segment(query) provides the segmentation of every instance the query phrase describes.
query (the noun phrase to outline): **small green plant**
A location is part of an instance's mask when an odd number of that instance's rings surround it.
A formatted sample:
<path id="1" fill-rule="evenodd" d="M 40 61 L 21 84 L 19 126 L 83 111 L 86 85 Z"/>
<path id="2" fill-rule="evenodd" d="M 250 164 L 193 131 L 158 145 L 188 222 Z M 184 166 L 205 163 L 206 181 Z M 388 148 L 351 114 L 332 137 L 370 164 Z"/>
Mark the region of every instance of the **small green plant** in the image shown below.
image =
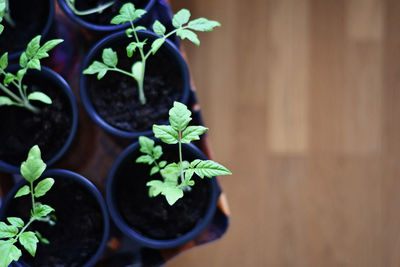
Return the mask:
<path id="1" fill-rule="evenodd" d="M 40 241 L 45 244 L 49 244 L 48 240 L 42 236 L 39 232 L 27 231 L 29 226 L 35 221 L 39 221 L 48 223 L 52 225 L 56 224 L 53 220 L 54 216 L 50 215 L 54 210 L 53 208 L 49 206 L 36 201 L 36 198 L 39 198 L 43 196 L 50 190 L 54 183 L 54 178 L 47 178 L 43 179 L 34 186 L 34 182 L 39 179 L 39 178 L 46 169 L 46 165 L 41 158 L 41 153 L 39 147 L 36 145 L 30 149 L 26 162 L 25 160 L 21 165 L 20 172 L 21 174 L 29 184 L 19 189 L 14 198 L 18 198 L 26 195 L 30 195 L 32 204 L 29 221 L 26 224 L 21 218 L 13 217 L 6 218 L 9 224 L 0 221 L 0 267 L 7 267 L 13 261 L 18 261 L 22 254 L 21 250 L 15 245 L 17 242 L 29 252 L 34 257 L 36 253 L 37 243 Z"/>
<path id="2" fill-rule="evenodd" d="M 232 174 L 229 170 L 220 164 L 211 160 L 204 160 L 196 159 L 191 162 L 184 161 L 182 157 L 182 143 L 189 143 L 195 140 L 199 140 L 201 135 L 208 129 L 202 126 L 187 126 L 191 120 L 191 111 L 183 104 L 178 102 L 174 102 L 174 106 L 169 110 L 169 119 L 170 125 L 153 125 L 153 129 L 154 135 L 166 144 L 178 144 L 179 148 L 179 163 L 168 163 L 165 161 L 159 161 L 163 154 L 162 147 L 158 145 L 154 147 L 155 143 L 151 138 L 143 136 L 139 137 L 140 151 L 145 154 L 136 159 L 136 163 L 141 163 L 155 165 L 151 168 L 150 175 L 153 175 L 159 172 L 164 180 L 151 180 L 146 184 L 149 188 L 149 197 L 155 197 L 160 194 L 165 196 L 168 203 L 172 205 L 179 199 L 183 197 L 185 191 L 189 191 L 195 183 L 192 179 L 194 173 L 201 178 Z"/>
<path id="3" fill-rule="evenodd" d="M 131 77 L 137 81 L 139 92 L 139 100 L 141 104 L 146 104 L 146 99 L 144 91 L 144 82 L 146 62 L 150 55 L 155 54 L 164 43 L 168 37 L 175 34 L 182 39 L 188 39 L 199 47 L 200 43 L 197 34 L 193 31 L 212 31 L 215 27 L 220 26 L 219 22 L 209 20 L 205 18 L 200 18 L 189 21 L 191 14 L 187 9 L 182 9 L 174 15 L 172 23 L 175 28 L 172 32 L 166 33 L 166 27 L 160 21 L 156 20 L 153 25 L 153 31 L 160 37 L 153 41 L 147 53 L 145 51 L 147 40 L 139 40 L 137 32 L 141 30 L 148 30 L 142 26 L 135 26 L 133 22 L 144 15 L 146 11 L 142 9 L 136 9 L 132 3 L 126 3 L 121 8 L 118 15 L 111 20 L 111 24 L 124 24 L 129 22 L 131 27 L 126 30 L 126 33 L 129 38 L 133 37 L 134 41 L 128 44 L 126 48 L 127 56 L 131 58 L 133 54 L 137 49 L 140 54 L 141 60 L 133 63 L 130 71 L 123 70 L 117 67 L 118 61 L 117 53 L 110 48 L 105 48 L 102 53 L 102 62 L 98 61 L 94 61 L 88 68 L 83 71 L 84 74 L 97 74 L 97 78 L 100 79 L 109 71 L 115 71 Z"/>
<path id="4" fill-rule="evenodd" d="M 86 10 L 81 11 L 76 8 L 75 4 L 75 0 L 65 0 L 65 1 L 67 5 L 75 15 L 80 16 L 88 15 L 96 13 L 101 13 L 106 9 L 111 6 L 115 3 L 115 1 L 111 1 L 104 3 L 99 4 L 97 7 Z"/>
<path id="5" fill-rule="evenodd" d="M 8 52 L 5 52 L 0 58 L 0 75 L 4 75 L 4 79 L 2 83 L 0 83 L 0 90 L 4 92 L 7 96 L 0 96 L 0 106 L 5 105 L 13 105 L 25 108 L 36 114 L 40 112 L 38 108 L 32 105 L 30 101 L 34 100 L 42 102 L 46 104 L 51 104 L 52 102 L 49 96 L 39 91 L 28 93 L 27 90 L 27 86 L 23 84 L 23 79 L 28 70 L 31 69 L 41 70 L 41 65 L 40 60 L 49 56 L 47 52 L 54 48 L 58 44 L 64 40 L 58 39 L 51 40 L 40 46 L 40 42 L 41 36 L 39 35 L 34 38 L 29 42 L 25 51 L 20 56 L 19 61 L 20 69 L 14 74 L 6 71 L 8 64 Z M 13 93 L 11 86 L 18 90 L 18 94 Z"/>

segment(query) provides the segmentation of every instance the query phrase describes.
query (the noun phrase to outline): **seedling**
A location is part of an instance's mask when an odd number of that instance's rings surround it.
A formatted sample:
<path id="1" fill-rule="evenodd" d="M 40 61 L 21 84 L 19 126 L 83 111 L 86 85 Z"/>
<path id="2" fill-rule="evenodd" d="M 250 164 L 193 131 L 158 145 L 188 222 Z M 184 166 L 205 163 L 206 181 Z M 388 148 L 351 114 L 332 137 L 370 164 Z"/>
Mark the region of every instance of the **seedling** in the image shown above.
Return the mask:
<path id="1" fill-rule="evenodd" d="M 114 1 L 112 1 L 104 3 L 99 4 L 97 7 L 86 10 L 81 11 L 76 8 L 75 4 L 75 0 L 65 0 L 65 1 L 67 5 L 75 15 L 80 16 L 88 15 L 98 13 L 100 14 L 101 13 L 106 9 L 111 6 L 116 2 Z"/>
<path id="2" fill-rule="evenodd" d="M 161 145 L 154 146 L 155 142 L 150 138 L 143 136 L 139 137 L 140 151 L 145 154 L 136 159 L 136 163 L 141 163 L 155 165 L 151 168 L 150 175 L 160 173 L 164 181 L 158 180 L 151 180 L 146 184 L 149 188 L 149 197 L 155 197 L 160 194 L 165 196 L 168 203 L 172 205 L 179 199 L 183 197 L 185 191 L 190 191 L 192 186 L 196 183 L 192 179 L 193 175 L 195 174 L 202 178 L 206 177 L 211 178 L 214 176 L 227 175 L 233 174 L 229 170 L 220 164 L 211 160 L 204 160 L 196 159 L 191 162 L 184 161 L 182 157 L 182 143 L 189 143 L 195 140 L 199 140 L 201 135 L 208 129 L 202 126 L 187 126 L 191 120 L 191 111 L 183 104 L 178 102 L 174 102 L 174 106 L 169 110 L 169 119 L 170 125 L 153 125 L 153 132 L 156 137 L 166 144 L 178 144 L 179 148 L 179 163 L 168 163 L 165 161 L 159 161 L 163 153 Z"/>
<path id="3" fill-rule="evenodd" d="M 215 27 L 220 26 L 219 22 L 201 18 L 189 21 L 191 14 L 187 9 L 182 9 L 174 15 L 172 23 L 175 28 L 172 32 L 166 33 L 166 27 L 160 21 L 156 20 L 153 25 L 153 31 L 160 37 L 152 42 L 150 49 L 146 53 L 145 48 L 148 39 L 143 40 L 139 40 L 137 32 L 143 30 L 148 30 L 143 26 L 135 26 L 133 22 L 139 18 L 146 14 L 146 10 L 140 9 L 136 9 L 132 3 L 126 3 L 121 8 L 118 15 L 111 20 L 111 24 L 124 24 L 129 22 L 131 27 L 126 30 L 126 35 L 130 38 L 134 37 L 134 41 L 128 44 L 126 48 L 127 56 L 131 58 L 133 54 L 137 49 L 139 51 L 141 60 L 134 63 L 129 71 L 123 70 L 117 67 L 118 61 L 117 53 L 111 48 L 105 48 L 102 53 L 102 62 L 98 61 L 94 61 L 88 68 L 83 71 L 84 74 L 97 74 L 98 79 L 103 78 L 107 71 L 115 71 L 131 77 L 137 81 L 139 92 L 139 100 L 142 105 L 146 104 L 146 98 L 144 92 L 144 82 L 146 62 L 150 55 L 154 55 L 165 42 L 167 38 L 175 34 L 181 38 L 182 40 L 186 38 L 198 46 L 201 45 L 197 35 L 194 31 L 212 31 Z"/>
<path id="4" fill-rule="evenodd" d="M 14 74 L 6 71 L 8 64 L 8 52 L 5 52 L 0 58 L 0 75 L 4 75 L 4 79 L 2 83 L 0 83 L 0 89 L 8 96 L 0 96 L 0 106 L 5 105 L 13 105 L 25 108 L 36 114 L 40 112 L 39 108 L 32 105 L 30 101 L 32 100 L 39 101 L 46 104 L 51 104 L 52 102 L 51 98 L 42 92 L 36 91 L 28 94 L 27 90 L 28 86 L 23 84 L 23 79 L 28 70 L 31 69 L 41 70 L 41 65 L 40 60 L 49 56 L 47 52 L 54 48 L 58 44 L 64 40 L 58 39 L 47 41 L 44 45 L 40 46 L 40 42 L 41 36 L 39 35 L 32 39 L 28 44 L 26 50 L 21 55 L 19 59 L 19 64 L 21 68 Z M 17 89 L 18 94 L 15 94 L 12 89 Z"/>
<path id="5" fill-rule="evenodd" d="M 0 222 L 0 267 L 6 267 L 10 265 L 12 261 L 18 261 L 22 254 L 21 250 L 15 245 L 17 242 L 28 251 L 33 258 L 36 254 L 37 244 L 40 241 L 45 244 L 49 244 L 48 240 L 42 236 L 39 232 L 27 231 L 29 226 L 36 221 L 46 222 L 54 226 L 53 215 L 49 215 L 55 210 L 49 206 L 36 201 L 36 198 L 42 197 L 50 190 L 54 183 L 54 178 L 47 178 L 43 179 L 34 186 L 34 182 L 40 177 L 46 168 L 46 165 L 41 158 L 41 152 L 38 146 L 36 145 L 30 149 L 27 160 L 21 164 L 20 172 L 21 174 L 29 184 L 19 189 L 14 198 L 18 198 L 26 195 L 30 195 L 32 204 L 29 221 L 26 224 L 21 218 L 13 217 L 7 217 L 8 224 L 4 222 Z"/>

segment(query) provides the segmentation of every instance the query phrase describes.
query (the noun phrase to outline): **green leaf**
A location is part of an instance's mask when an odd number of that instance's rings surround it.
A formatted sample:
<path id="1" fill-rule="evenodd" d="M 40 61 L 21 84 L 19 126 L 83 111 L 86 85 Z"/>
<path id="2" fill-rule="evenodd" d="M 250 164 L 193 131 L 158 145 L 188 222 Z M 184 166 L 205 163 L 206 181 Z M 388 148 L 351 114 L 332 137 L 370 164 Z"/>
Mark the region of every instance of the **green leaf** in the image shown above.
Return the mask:
<path id="1" fill-rule="evenodd" d="M 116 52 L 111 49 L 113 48 L 105 48 L 102 53 L 102 59 L 105 64 L 110 67 L 116 67 L 116 66 L 118 62 L 118 57 Z"/>
<path id="2" fill-rule="evenodd" d="M 141 156 L 136 159 L 136 163 L 143 163 L 151 165 L 154 161 L 152 157 L 149 155 L 143 155 Z"/>
<path id="3" fill-rule="evenodd" d="M 42 102 L 46 104 L 52 104 L 52 101 L 50 97 L 45 94 L 41 92 L 33 92 L 29 94 L 28 97 L 29 100 L 34 100 Z"/>
<path id="4" fill-rule="evenodd" d="M 22 255 L 22 253 L 20 249 L 19 249 L 14 245 L 12 245 L 9 253 L 9 259 L 11 262 L 14 261 L 18 261 L 19 259 Z"/>
<path id="5" fill-rule="evenodd" d="M 134 31 L 135 30 L 131 28 L 127 28 L 129 29 L 126 29 L 125 34 L 126 32 L 127 37 L 132 37 L 132 35 Z"/>
<path id="6" fill-rule="evenodd" d="M 126 47 L 127 55 L 128 57 L 132 57 L 133 53 L 135 52 L 137 48 L 142 49 L 143 49 L 143 48 L 146 43 L 147 39 L 141 42 L 132 42 Z"/>
<path id="7" fill-rule="evenodd" d="M 7 238 L 11 238 L 17 235 L 18 233 L 18 228 L 12 225 L 8 225 L 3 222 L 0 222 L 0 239 Z"/>
<path id="8" fill-rule="evenodd" d="M 18 261 L 22 254 L 20 250 L 9 241 L 0 240 L 0 267 L 7 267 L 14 261 Z"/>
<path id="9" fill-rule="evenodd" d="M 170 109 L 169 114 L 169 120 L 171 125 L 174 130 L 179 131 L 183 131 L 191 120 L 191 111 L 183 104 L 179 102 L 175 101 L 174 104 L 173 108 Z"/>
<path id="10" fill-rule="evenodd" d="M 40 60 L 35 58 L 34 58 L 29 61 L 28 62 L 26 67 L 29 69 L 35 69 L 40 71 L 41 69 Z"/>
<path id="11" fill-rule="evenodd" d="M 153 166 L 150 172 L 150 174 L 151 176 L 157 173 L 158 171 L 159 173 L 160 168 L 156 166 Z"/>
<path id="12" fill-rule="evenodd" d="M 32 182 L 39 178 L 42 174 L 46 168 L 46 165 L 41 158 L 41 153 L 39 147 L 36 145 L 30 149 L 27 160 L 22 163 L 21 166 L 20 171 L 22 175 L 28 182 Z"/>
<path id="13" fill-rule="evenodd" d="M 50 244 L 49 240 L 44 237 L 43 237 L 41 233 L 37 231 L 35 231 L 35 233 L 40 242 L 46 245 L 49 245 Z"/>
<path id="14" fill-rule="evenodd" d="M 8 85 L 9 84 L 15 80 L 16 78 L 16 76 L 14 74 L 10 73 L 6 73 L 5 76 L 4 80 L 4 84 Z"/>
<path id="15" fill-rule="evenodd" d="M 196 45 L 199 46 L 200 44 L 200 40 L 198 38 L 197 34 L 190 30 L 184 29 L 180 29 L 176 32 L 177 36 L 179 36 L 183 41 L 186 37 L 188 39 Z"/>
<path id="16" fill-rule="evenodd" d="M 19 241 L 22 246 L 34 257 L 36 253 L 37 245 L 37 244 L 39 241 L 36 236 L 34 232 L 29 231 L 22 233 L 19 237 Z"/>
<path id="17" fill-rule="evenodd" d="M 162 181 L 158 180 L 153 180 L 146 183 L 146 186 L 150 187 L 149 190 L 149 197 L 155 197 L 161 193 L 162 192 L 164 187 L 164 183 Z"/>
<path id="18" fill-rule="evenodd" d="M 200 161 L 195 168 L 195 172 L 200 178 L 204 178 L 204 176 L 208 177 L 210 178 L 214 176 L 227 175 L 231 175 L 232 173 L 226 168 L 220 164 L 211 160 L 207 160 L 203 161 Z"/>
<path id="19" fill-rule="evenodd" d="M 165 42 L 165 38 L 160 38 L 155 40 L 154 40 L 151 46 L 151 50 L 153 55 L 156 53 L 163 44 Z"/>
<path id="20" fill-rule="evenodd" d="M 17 104 L 8 97 L 4 96 L 0 96 L 0 106 L 7 105 L 7 106 L 12 105 L 14 105 Z"/>
<path id="21" fill-rule="evenodd" d="M 158 35 L 164 36 L 165 32 L 166 32 L 166 28 L 160 21 L 156 20 L 153 25 L 153 31 Z"/>
<path id="22" fill-rule="evenodd" d="M 216 27 L 221 26 L 221 24 L 217 21 L 207 20 L 209 19 L 203 18 L 198 18 L 188 23 L 188 28 L 192 29 L 193 30 L 205 32 L 203 31 L 211 31 Z"/>
<path id="23" fill-rule="evenodd" d="M 164 168 L 166 166 L 167 162 L 168 161 L 161 161 L 159 164 L 160 168 Z"/>
<path id="24" fill-rule="evenodd" d="M 143 15 L 147 13 L 147 11 L 142 9 L 137 9 L 135 12 L 135 18 L 136 16 L 135 20 L 137 18 L 141 18 Z"/>
<path id="25" fill-rule="evenodd" d="M 188 126 L 183 132 L 181 142 L 184 143 L 189 143 L 194 140 L 199 140 L 200 138 L 199 136 L 203 134 L 208 128 L 201 126 Z"/>
<path id="26" fill-rule="evenodd" d="M 177 131 L 172 128 L 171 126 L 167 125 L 153 125 L 153 132 L 155 136 L 155 137 L 160 139 L 165 143 L 170 144 L 174 144 L 178 143 L 178 135 Z"/>
<path id="27" fill-rule="evenodd" d="M 179 177 L 180 171 L 178 164 L 174 163 L 169 163 L 164 169 L 160 170 L 160 172 L 162 176 L 165 180 L 175 184 L 176 185 Z"/>
<path id="28" fill-rule="evenodd" d="M 22 219 L 15 217 L 8 217 L 7 220 L 10 224 L 16 227 L 21 228 L 24 226 L 24 221 Z"/>
<path id="29" fill-rule="evenodd" d="M 44 205 L 39 203 L 39 204 L 36 205 L 33 212 L 34 217 L 39 218 L 45 217 L 46 216 L 55 210 L 51 207 L 47 205 Z"/>
<path id="30" fill-rule="evenodd" d="M 135 31 L 140 31 L 147 30 L 146 27 L 142 26 L 136 26 L 135 29 Z"/>
<path id="31" fill-rule="evenodd" d="M 16 75 L 18 80 L 20 80 L 20 82 L 26 73 L 27 71 L 27 69 L 23 68 L 23 69 L 18 70 L 17 75 Z"/>
<path id="32" fill-rule="evenodd" d="M 4 26 L 0 24 L 0 35 L 4 30 Z M 1 21 L 0 20 L 0 22 L 1 22 Z"/>
<path id="33" fill-rule="evenodd" d="M 36 198 L 40 197 L 44 195 L 50 190 L 54 183 L 54 179 L 52 178 L 46 178 L 44 179 L 38 183 L 34 190 L 34 194 Z"/>
<path id="34" fill-rule="evenodd" d="M 132 74 L 134 78 L 137 82 L 141 82 L 140 81 L 142 77 L 142 66 L 143 66 L 141 61 L 137 61 L 139 62 L 135 62 L 132 66 Z"/>
<path id="35" fill-rule="evenodd" d="M 159 159 L 162 155 L 163 154 L 162 147 L 158 145 L 159 146 L 157 146 L 153 149 L 153 153 L 152 153 L 155 160 Z"/>
<path id="36" fill-rule="evenodd" d="M 41 36 L 39 35 L 35 37 L 28 43 L 26 50 L 26 54 L 28 58 L 33 58 L 38 51 L 40 47 L 40 42 Z"/>
<path id="37" fill-rule="evenodd" d="M 61 39 L 53 39 L 48 41 L 40 47 L 36 55 L 37 58 L 39 59 L 44 58 L 49 56 L 47 52 L 51 50 L 56 46 L 62 42 L 64 41 Z"/>
<path id="38" fill-rule="evenodd" d="M 139 139 L 140 148 L 140 152 L 150 155 L 152 155 L 152 154 L 154 147 L 154 140 L 151 139 L 145 136 L 140 136 Z"/>
<path id="39" fill-rule="evenodd" d="M 104 76 L 108 70 L 108 66 L 103 63 L 98 61 L 94 61 L 90 66 L 83 71 L 83 74 L 96 74 L 97 72 L 97 79 L 99 79 L 99 80 L 104 77 Z"/>
<path id="40" fill-rule="evenodd" d="M 27 58 L 26 52 L 22 52 L 24 53 L 21 53 L 19 60 L 19 63 L 21 67 L 25 68 L 27 66 L 28 60 L 28 56 Z"/>
<path id="41" fill-rule="evenodd" d="M 132 3 L 125 3 L 121 8 L 119 12 L 119 15 L 115 16 L 111 21 L 111 24 L 123 24 L 128 22 L 132 22 L 146 13 L 146 11 L 142 9 L 137 9 L 137 11 Z"/>
<path id="42" fill-rule="evenodd" d="M 182 189 L 175 186 L 168 186 L 163 189 L 162 195 L 163 195 L 166 197 L 168 204 L 172 206 L 176 201 L 183 197 L 183 191 Z"/>
<path id="43" fill-rule="evenodd" d="M 15 198 L 22 197 L 20 196 L 28 195 L 30 193 L 30 189 L 28 185 L 24 185 L 26 186 L 21 187 L 18 191 L 14 197 Z"/>
<path id="44" fill-rule="evenodd" d="M 6 67 L 7 69 L 8 63 L 8 52 L 6 52 L 1 56 L 0 61 L 0 68 L 4 70 Z"/>
<path id="45" fill-rule="evenodd" d="M 190 167 L 193 168 L 199 163 L 203 160 L 197 159 L 196 159 L 194 160 L 190 163 Z"/>
<path id="46" fill-rule="evenodd" d="M 180 28 L 182 25 L 187 23 L 188 22 L 191 15 L 189 10 L 185 9 L 182 9 L 176 13 L 173 17 L 172 23 L 175 28 Z"/>
<path id="47" fill-rule="evenodd" d="M 187 185 L 191 186 L 190 180 L 192 177 L 194 173 L 194 169 L 188 169 L 184 171 L 185 175 L 185 180 Z"/>

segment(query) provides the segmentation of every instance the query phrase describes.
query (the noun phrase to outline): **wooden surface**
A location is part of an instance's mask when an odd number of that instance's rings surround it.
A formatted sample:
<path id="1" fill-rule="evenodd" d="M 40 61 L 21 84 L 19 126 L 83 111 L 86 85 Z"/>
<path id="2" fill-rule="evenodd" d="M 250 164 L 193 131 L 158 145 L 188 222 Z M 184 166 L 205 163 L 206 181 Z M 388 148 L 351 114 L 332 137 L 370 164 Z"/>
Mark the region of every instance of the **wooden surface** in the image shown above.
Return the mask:
<path id="1" fill-rule="evenodd" d="M 234 175 L 220 179 L 229 201 L 232 215 L 230 228 L 225 237 L 216 243 L 192 250 L 170 262 L 169 266 L 400 266 L 400 21 L 400 0 L 212 0 L 171 0 L 174 9 L 185 7 L 190 9 L 194 17 L 204 16 L 221 21 L 224 26 L 215 32 L 200 34 L 201 48 L 185 43 L 191 69 L 207 126 L 211 129 L 209 133 L 215 159 L 232 169 Z"/>

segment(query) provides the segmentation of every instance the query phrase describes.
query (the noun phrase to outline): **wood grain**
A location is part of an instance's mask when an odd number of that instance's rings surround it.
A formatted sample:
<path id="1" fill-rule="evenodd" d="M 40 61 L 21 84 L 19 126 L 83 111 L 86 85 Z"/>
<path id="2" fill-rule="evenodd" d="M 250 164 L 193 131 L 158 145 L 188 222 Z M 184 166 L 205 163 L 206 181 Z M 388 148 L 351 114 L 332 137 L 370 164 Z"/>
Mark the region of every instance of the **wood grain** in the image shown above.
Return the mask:
<path id="1" fill-rule="evenodd" d="M 400 0 L 263 0 L 243 1 L 237 0 L 191 1 L 171 0 L 174 10 L 184 7 L 191 9 L 194 18 L 203 16 L 221 21 L 223 26 L 215 32 L 200 34 L 201 48 L 185 43 L 191 70 L 209 133 L 215 159 L 233 170 L 233 176 L 220 179 L 228 198 L 232 215 L 231 225 L 226 235 L 219 241 L 190 251 L 171 261 L 167 266 L 361 266 L 400 266 L 400 210 L 397 205 L 400 201 L 400 36 L 398 32 L 400 24 Z"/>

